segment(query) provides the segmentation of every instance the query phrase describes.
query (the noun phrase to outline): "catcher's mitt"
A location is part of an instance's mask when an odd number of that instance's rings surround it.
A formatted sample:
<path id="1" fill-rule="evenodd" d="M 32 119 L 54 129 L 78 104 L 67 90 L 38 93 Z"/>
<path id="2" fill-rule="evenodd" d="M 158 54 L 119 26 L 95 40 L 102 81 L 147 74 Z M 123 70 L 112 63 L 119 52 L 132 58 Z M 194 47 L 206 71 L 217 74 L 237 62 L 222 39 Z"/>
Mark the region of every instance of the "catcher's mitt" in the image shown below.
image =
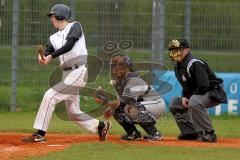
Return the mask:
<path id="1" fill-rule="evenodd" d="M 97 88 L 99 89 L 96 89 L 93 95 L 93 97 L 97 103 L 101 103 L 104 104 L 108 103 L 108 99 L 103 90 L 103 88 L 99 87 Z"/>

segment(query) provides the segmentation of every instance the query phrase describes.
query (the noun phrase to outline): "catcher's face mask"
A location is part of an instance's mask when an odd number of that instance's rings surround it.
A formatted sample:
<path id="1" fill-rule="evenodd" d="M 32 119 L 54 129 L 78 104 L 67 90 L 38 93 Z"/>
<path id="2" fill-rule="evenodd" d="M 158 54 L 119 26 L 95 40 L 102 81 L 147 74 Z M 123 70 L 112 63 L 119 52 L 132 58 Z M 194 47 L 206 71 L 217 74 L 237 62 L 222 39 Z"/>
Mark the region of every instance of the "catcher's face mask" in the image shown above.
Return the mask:
<path id="1" fill-rule="evenodd" d="M 111 63 L 110 63 L 113 76 L 115 78 L 119 80 L 124 80 L 126 76 L 126 74 L 130 71 L 130 67 L 128 63 L 127 64 L 124 56 L 116 56 L 112 58 Z"/>

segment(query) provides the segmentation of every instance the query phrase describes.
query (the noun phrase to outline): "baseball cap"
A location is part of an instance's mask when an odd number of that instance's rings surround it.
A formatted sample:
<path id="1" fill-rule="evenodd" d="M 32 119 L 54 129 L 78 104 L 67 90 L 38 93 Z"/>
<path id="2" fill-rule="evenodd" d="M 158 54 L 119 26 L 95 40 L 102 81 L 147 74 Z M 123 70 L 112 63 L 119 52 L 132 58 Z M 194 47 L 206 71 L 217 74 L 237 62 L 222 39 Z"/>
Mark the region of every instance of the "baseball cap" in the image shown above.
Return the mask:
<path id="1" fill-rule="evenodd" d="M 185 39 L 174 39 L 170 41 L 168 47 L 169 51 L 173 50 L 178 49 L 190 48 L 188 41 Z"/>

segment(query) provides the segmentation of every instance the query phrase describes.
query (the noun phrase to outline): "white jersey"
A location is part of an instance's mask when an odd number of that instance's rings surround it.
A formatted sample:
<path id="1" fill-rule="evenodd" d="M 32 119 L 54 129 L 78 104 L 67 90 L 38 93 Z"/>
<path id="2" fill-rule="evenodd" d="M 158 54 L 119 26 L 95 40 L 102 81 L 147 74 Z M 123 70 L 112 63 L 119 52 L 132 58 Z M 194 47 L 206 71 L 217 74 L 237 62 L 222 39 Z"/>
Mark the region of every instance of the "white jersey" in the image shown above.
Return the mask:
<path id="1" fill-rule="evenodd" d="M 88 53 L 86 48 L 85 39 L 80 23 L 75 21 L 76 22 L 69 23 L 63 30 L 59 30 L 59 31 L 50 36 L 50 42 L 52 46 L 55 51 L 62 47 L 64 44 L 65 46 L 68 37 L 73 37 L 78 39 L 71 50 L 59 56 L 60 64 L 61 67 L 70 67 L 74 65 L 75 64 L 86 64 L 87 59 L 87 55 Z M 79 28 L 80 25 L 80 30 Z"/>
<path id="2" fill-rule="evenodd" d="M 45 51 L 45 56 L 52 54 L 52 58 L 59 57 L 60 61 L 60 65 L 63 69 L 61 82 L 56 84 L 45 93 L 41 104 L 39 108 L 37 116 L 34 124 L 34 128 L 44 131 L 48 129 L 52 115 L 56 105 L 61 102 L 65 100 L 65 103 L 69 120 L 75 121 L 78 125 L 85 128 L 91 132 L 96 133 L 98 130 L 99 120 L 96 119 L 87 115 L 80 110 L 80 99 L 79 90 L 85 87 L 87 82 L 87 69 L 85 65 L 83 65 L 87 63 L 87 52 L 84 35 L 82 31 L 82 28 L 79 22 L 72 22 L 67 25 L 64 29 L 57 32 L 50 36 Z M 72 68 L 75 64 L 79 66 L 76 68 Z M 65 67 L 71 68 L 69 70 L 64 70 Z"/>

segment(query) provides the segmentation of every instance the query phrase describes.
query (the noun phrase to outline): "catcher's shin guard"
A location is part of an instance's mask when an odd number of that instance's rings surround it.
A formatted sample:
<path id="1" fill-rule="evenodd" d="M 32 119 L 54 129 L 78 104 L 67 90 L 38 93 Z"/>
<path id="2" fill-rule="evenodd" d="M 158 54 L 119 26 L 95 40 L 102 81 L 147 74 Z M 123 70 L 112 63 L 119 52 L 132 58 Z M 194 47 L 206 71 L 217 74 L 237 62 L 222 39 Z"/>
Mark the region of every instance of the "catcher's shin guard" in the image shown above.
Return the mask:
<path id="1" fill-rule="evenodd" d="M 113 114 L 114 119 L 121 125 L 126 132 L 126 133 L 130 135 L 131 134 L 137 131 L 138 132 L 135 126 L 135 125 L 130 119 L 124 112 L 122 107 L 121 107 L 117 109 L 116 109 Z"/>
<path id="2" fill-rule="evenodd" d="M 142 137 L 141 133 L 136 130 L 137 131 L 135 131 L 130 134 L 127 133 L 127 134 L 121 136 L 121 140 L 134 141 L 138 141 L 142 139 Z"/>
<path id="3" fill-rule="evenodd" d="M 155 128 L 155 123 L 151 122 L 139 122 L 138 124 L 142 127 L 147 134 L 152 135 L 156 134 L 158 132 L 156 126 Z"/>

